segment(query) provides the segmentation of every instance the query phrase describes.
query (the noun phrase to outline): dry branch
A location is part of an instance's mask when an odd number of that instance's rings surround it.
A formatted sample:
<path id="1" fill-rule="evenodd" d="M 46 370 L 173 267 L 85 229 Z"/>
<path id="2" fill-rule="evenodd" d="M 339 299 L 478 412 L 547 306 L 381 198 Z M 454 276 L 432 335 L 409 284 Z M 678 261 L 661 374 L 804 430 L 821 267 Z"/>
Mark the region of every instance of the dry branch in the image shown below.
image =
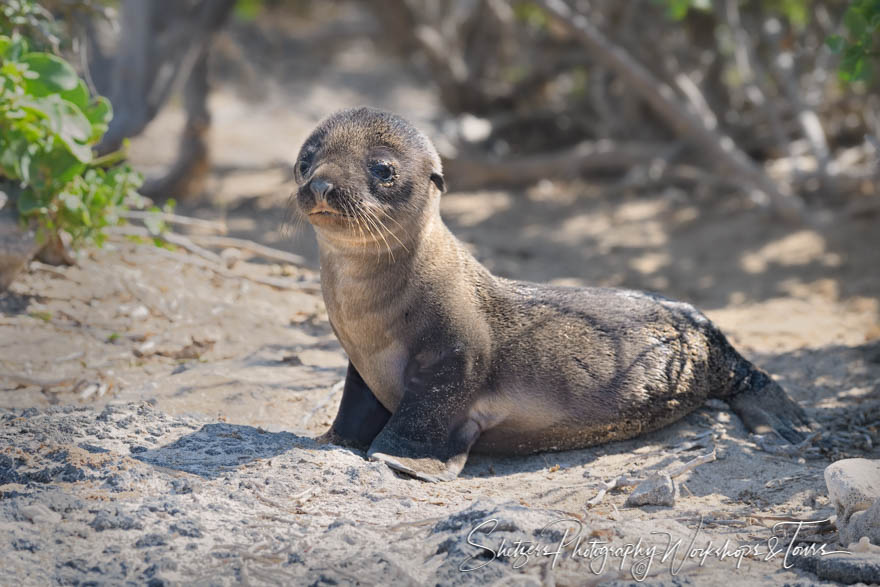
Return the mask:
<path id="1" fill-rule="evenodd" d="M 803 203 L 796 195 L 784 193 L 728 136 L 707 127 L 701 119 L 681 105 L 672 89 L 653 75 L 643 66 L 632 58 L 625 50 L 608 39 L 582 15 L 576 13 L 562 0 L 539 0 L 539 4 L 562 26 L 566 28 L 585 48 L 593 54 L 601 65 L 614 72 L 637 94 L 679 135 L 710 158 L 715 164 L 728 169 L 751 187 L 764 193 L 769 199 L 775 211 L 785 219 L 801 221 L 803 217 Z"/>
<path id="2" fill-rule="evenodd" d="M 602 140 L 594 142 L 586 141 L 564 151 L 509 158 L 501 160 L 474 153 L 469 153 L 443 162 L 449 176 L 454 178 L 453 189 L 462 190 L 478 189 L 490 186 L 511 186 L 532 184 L 545 178 L 570 179 L 590 171 L 618 171 L 649 162 L 657 157 L 658 153 L 668 149 L 668 145 L 661 143 L 623 143 Z"/>

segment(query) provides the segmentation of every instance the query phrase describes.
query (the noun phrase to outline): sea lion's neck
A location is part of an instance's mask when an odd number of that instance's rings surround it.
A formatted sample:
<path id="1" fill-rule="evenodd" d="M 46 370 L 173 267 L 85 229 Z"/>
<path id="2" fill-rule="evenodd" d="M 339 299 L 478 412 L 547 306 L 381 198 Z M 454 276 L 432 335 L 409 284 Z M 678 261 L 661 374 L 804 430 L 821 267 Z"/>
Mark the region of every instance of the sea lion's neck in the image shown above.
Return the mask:
<path id="1" fill-rule="evenodd" d="M 467 303 L 456 291 L 463 284 L 462 269 L 469 257 L 437 214 L 421 222 L 418 237 L 404 247 L 400 245 L 392 250 L 394 258 L 384 248 L 378 256 L 375 247 L 350 247 L 319 238 L 322 292 L 330 321 L 335 333 L 350 359 L 365 379 L 388 401 L 394 401 L 388 390 L 396 389 L 403 372 L 399 368 L 409 344 L 424 338 L 422 330 L 430 327 L 431 322 Z M 378 363 L 385 365 L 382 369 L 373 366 Z"/>
<path id="2" fill-rule="evenodd" d="M 389 320 L 397 312 L 403 312 L 406 301 L 416 292 L 435 288 L 442 281 L 454 278 L 462 262 L 462 254 L 467 255 L 437 214 L 430 214 L 412 230 L 398 232 L 396 238 L 389 235 L 377 243 L 353 244 L 318 233 L 322 288 L 328 312 L 333 323 L 340 322 L 352 314 L 381 313 Z"/>
<path id="3" fill-rule="evenodd" d="M 338 235 L 316 231 L 322 272 L 328 271 L 361 282 L 375 281 L 380 284 L 385 283 L 389 276 L 407 272 L 413 267 L 430 256 L 432 250 L 443 241 L 454 238 L 438 215 L 428 215 L 421 221 L 409 226 L 394 225 L 390 222 L 386 222 L 393 230 L 387 229 L 380 232 L 372 226 L 373 232 L 367 232 L 363 226 L 353 227 L 349 233 Z"/>

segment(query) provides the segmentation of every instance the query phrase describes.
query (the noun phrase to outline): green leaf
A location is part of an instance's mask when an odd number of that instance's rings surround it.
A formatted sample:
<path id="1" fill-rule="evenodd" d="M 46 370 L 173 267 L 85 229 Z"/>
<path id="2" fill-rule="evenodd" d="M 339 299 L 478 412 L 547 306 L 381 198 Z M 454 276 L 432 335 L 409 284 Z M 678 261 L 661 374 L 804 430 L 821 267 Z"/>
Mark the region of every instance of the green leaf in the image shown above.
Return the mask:
<path id="1" fill-rule="evenodd" d="M 18 61 L 23 54 L 27 53 L 28 46 L 26 40 L 16 34 L 10 40 L 10 42 L 4 50 L 2 56 L 6 59 L 12 61 Z"/>
<path id="2" fill-rule="evenodd" d="M 25 216 L 31 215 L 45 206 L 43 204 L 38 198 L 32 189 L 24 189 L 19 196 L 16 205 L 20 215 Z"/>
<path id="3" fill-rule="evenodd" d="M 92 126 L 92 133 L 89 139 L 89 143 L 96 143 L 107 131 L 109 123 L 113 116 L 111 104 L 108 99 L 102 96 L 98 96 L 93 103 L 90 104 L 82 111 Z"/>
<path id="4" fill-rule="evenodd" d="M 844 15 L 844 23 L 852 36 L 856 37 L 860 37 L 865 33 L 868 23 L 864 16 L 860 11 L 855 9 L 855 4 L 848 9 Z"/>
<path id="5" fill-rule="evenodd" d="M 80 81 L 74 69 L 64 60 L 54 55 L 46 53 L 29 53 L 21 57 L 20 62 L 28 66 L 29 72 L 25 80 L 25 91 L 33 96 L 40 97 L 67 91 L 72 91 L 76 88 Z"/>
<path id="6" fill-rule="evenodd" d="M 76 158 L 85 163 L 92 160 L 92 150 L 86 143 L 92 136 L 92 125 L 83 113 L 73 104 L 56 95 L 51 95 L 42 98 L 22 101 L 22 108 L 45 118 L 48 122 L 49 130 L 59 138 Z"/>
<path id="7" fill-rule="evenodd" d="M 827 37 L 825 41 L 826 44 L 832 52 L 836 53 L 840 53 L 843 49 L 845 44 L 845 40 L 839 35 L 832 35 Z"/>
<path id="8" fill-rule="evenodd" d="M 0 170 L 5 175 L 11 179 L 17 179 L 23 181 L 27 181 L 26 172 L 23 174 L 23 169 L 27 170 L 27 165 L 29 161 L 28 152 L 28 142 L 26 138 L 20 135 L 10 133 L 0 144 Z"/>
<path id="9" fill-rule="evenodd" d="M 0 56 L 5 55 L 6 52 L 12 44 L 12 41 L 10 37 L 4 35 L 0 35 Z"/>
<path id="10" fill-rule="evenodd" d="M 45 322 L 50 322 L 52 319 L 52 313 L 48 311 L 35 311 L 29 313 L 28 316 L 37 319 L 41 320 Z"/>
<path id="11" fill-rule="evenodd" d="M 29 184 L 41 194 L 47 193 L 49 198 L 74 177 L 82 173 L 86 167 L 55 137 L 48 148 L 30 161 L 29 168 Z"/>
<path id="12" fill-rule="evenodd" d="M 61 98 L 73 104 L 84 112 L 89 107 L 90 99 L 90 95 L 87 86 L 82 80 L 79 80 L 75 88 L 61 92 L 60 93 Z"/>
<path id="13" fill-rule="evenodd" d="M 235 18 L 246 22 L 250 22 L 256 19 L 262 7 L 262 0 L 237 0 L 234 9 Z"/>
<path id="14" fill-rule="evenodd" d="M 72 193 L 63 193 L 59 195 L 59 199 L 63 205 L 68 217 L 76 223 L 87 227 L 92 225 L 91 217 L 88 209 L 84 204 L 80 196 Z"/>

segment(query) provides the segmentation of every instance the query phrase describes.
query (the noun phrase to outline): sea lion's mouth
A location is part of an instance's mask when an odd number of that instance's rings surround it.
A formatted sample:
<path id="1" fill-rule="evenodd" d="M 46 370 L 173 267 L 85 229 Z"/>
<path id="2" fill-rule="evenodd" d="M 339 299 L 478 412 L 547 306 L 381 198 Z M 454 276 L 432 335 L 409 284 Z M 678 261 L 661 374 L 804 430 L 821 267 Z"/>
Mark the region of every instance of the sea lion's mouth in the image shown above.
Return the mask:
<path id="1" fill-rule="evenodd" d="M 341 217 L 345 215 L 328 205 L 326 202 L 318 202 L 308 213 L 308 217 L 327 217 L 332 216 Z"/>
<path id="2" fill-rule="evenodd" d="M 339 227 L 348 224 L 347 215 L 337 210 L 322 202 L 313 207 L 307 214 L 308 221 L 315 226 L 320 227 Z"/>

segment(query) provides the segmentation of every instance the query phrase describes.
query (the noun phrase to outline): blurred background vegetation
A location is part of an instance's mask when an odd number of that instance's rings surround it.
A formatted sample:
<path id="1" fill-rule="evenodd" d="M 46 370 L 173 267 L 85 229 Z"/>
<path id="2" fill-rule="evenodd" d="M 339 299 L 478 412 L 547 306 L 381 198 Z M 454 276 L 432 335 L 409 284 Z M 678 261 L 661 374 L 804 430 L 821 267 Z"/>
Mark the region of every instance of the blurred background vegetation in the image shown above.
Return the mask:
<path id="1" fill-rule="evenodd" d="M 672 187 L 693 198 L 705 197 L 721 205 L 725 198 L 740 196 L 772 217 L 799 225 L 829 219 L 829 211 L 843 211 L 843 218 L 877 213 L 880 119 L 880 0 L 449 0 L 375 0 L 371 2 L 299 0 L 5 0 L 0 15 L 3 94 L 0 101 L 0 174 L 5 198 L 26 219 L 35 220 L 49 239 L 100 243 L 102 228 L 124 218 L 127 207 L 143 207 L 136 194 L 141 178 L 122 162 L 127 141 L 134 138 L 133 161 L 148 176 L 140 191 L 155 201 L 208 202 L 200 211 L 224 206 L 216 188 L 204 182 L 250 165 L 245 144 L 235 157 L 217 157 L 217 141 L 209 137 L 214 106 L 224 125 L 237 107 L 236 123 L 253 133 L 267 113 L 283 129 L 291 114 L 299 117 L 283 142 L 269 136 L 261 165 L 280 168 L 275 184 L 290 187 L 290 167 L 308 127 L 330 111 L 363 102 L 400 111 L 426 127 L 439 146 L 452 190 L 525 189 L 547 182 L 586 180 L 602 182 L 606 194 L 653 194 Z M 343 73 L 347 91 L 317 99 L 315 93 L 332 68 Z M 239 99 L 235 107 L 211 97 L 210 87 L 219 83 L 234 86 Z M 272 102 L 268 88 L 284 88 L 283 97 Z"/>

